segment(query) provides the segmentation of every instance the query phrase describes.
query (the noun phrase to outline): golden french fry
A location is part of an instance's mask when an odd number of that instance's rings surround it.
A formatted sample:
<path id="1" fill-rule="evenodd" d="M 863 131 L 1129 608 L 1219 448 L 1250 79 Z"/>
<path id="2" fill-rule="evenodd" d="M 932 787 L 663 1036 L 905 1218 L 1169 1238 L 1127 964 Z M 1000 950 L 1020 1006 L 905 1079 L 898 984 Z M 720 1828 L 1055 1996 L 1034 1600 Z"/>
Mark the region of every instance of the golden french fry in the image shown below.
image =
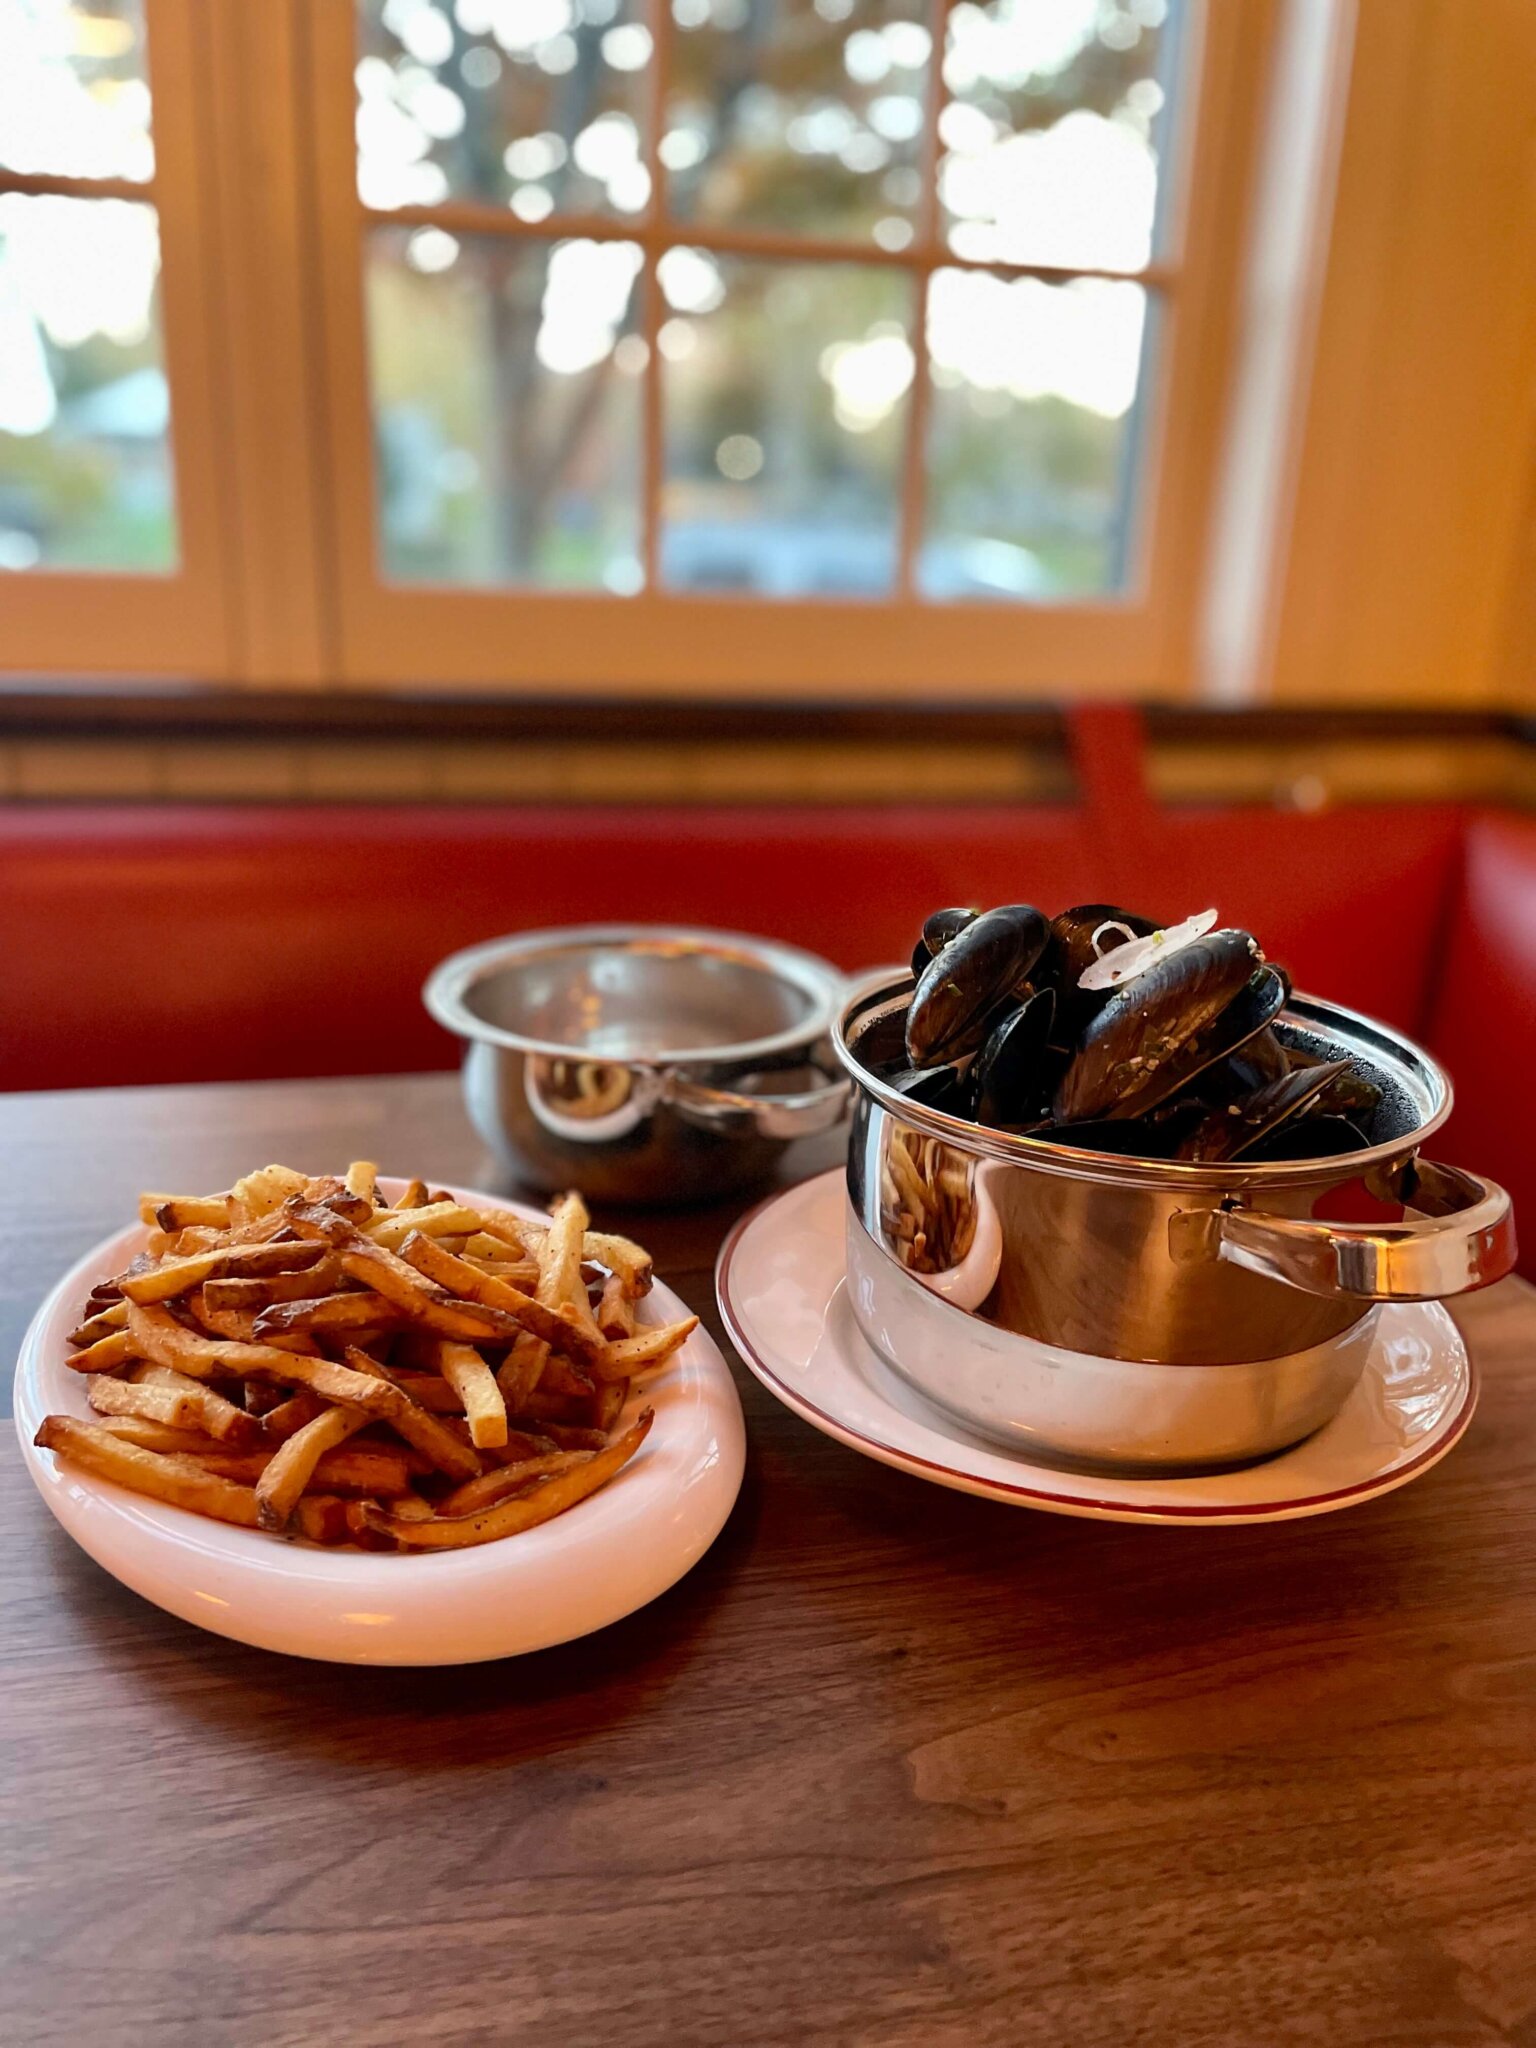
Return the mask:
<path id="1" fill-rule="evenodd" d="M 254 1329 L 258 1311 L 254 1309 L 236 1310 L 215 1308 L 208 1301 L 202 1289 L 196 1289 L 183 1298 L 183 1305 L 203 1328 L 223 1340 L 248 1344 L 255 1341 Z M 277 1335 L 265 1340 L 271 1347 L 299 1351 L 312 1349 L 308 1339 L 300 1335 Z"/>
<path id="2" fill-rule="evenodd" d="M 285 1335 L 297 1332 L 354 1332 L 361 1329 L 384 1330 L 398 1325 L 402 1312 L 377 1293 L 362 1291 L 331 1294 L 317 1298 L 274 1303 L 257 1314 L 253 1327 L 254 1340 L 262 1341 L 271 1335 Z"/>
<path id="3" fill-rule="evenodd" d="M 202 1285 L 203 1301 L 214 1310 L 257 1311 L 278 1302 L 319 1298 L 338 1290 L 343 1277 L 339 1262 L 326 1252 L 313 1264 L 295 1271 L 282 1272 L 256 1278 L 211 1278 Z"/>
<path id="4" fill-rule="evenodd" d="M 74 1371 L 90 1374 L 114 1372 L 141 1354 L 128 1330 L 116 1330 L 68 1356 L 64 1362 Z"/>
<path id="5" fill-rule="evenodd" d="M 461 1402 L 468 1425 L 472 1444 L 477 1449 L 505 1444 L 508 1434 L 505 1402 L 497 1386 L 495 1376 L 479 1352 L 471 1346 L 443 1338 L 436 1346 L 437 1363 L 442 1376 Z"/>
<path id="6" fill-rule="evenodd" d="M 653 1411 L 645 1409 L 625 1435 L 580 1464 L 546 1478 L 530 1494 L 494 1503 L 479 1512 L 460 1517 L 417 1520 L 393 1516 L 367 1502 L 361 1504 L 359 1518 L 365 1528 L 403 1548 L 453 1548 L 474 1546 L 519 1533 L 555 1517 L 605 1485 L 638 1451 L 653 1422 Z"/>
<path id="7" fill-rule="evenodd" d="M 587 1331 L 567 1305 L 552 1308 L 501 1280 L 480 1271 L 465 1259 L 451 1254 L 430 1238 L 414 1235 L 402 1245 L 401 1256 L 418 1271 L 460 1299 L 499 1309 L 512 1316 L 522 1327 L 552 1348 L 565 1349 L 584 1363 L 601 1355 L 605 1348 L 600 1338 Z"/>
<path id="8" fill-rule="evenodd" d="M 337 1447 L 372 1419 L 366 1410 L 330 1407 L 281 1443 L 255 1484 L 259 1524 L 264 1528 L 278 1530 L 285 1528 L 301 1495 L 305 1492 L 324 1453 Z"/>
<path id="9" fill-rule="evenodd" d="M 441 1516 L 454 1517 L 475 1513 L 525 1486 L 532 1480 L 565 1471 L 588 1461 L 595 1454 L 591 1451 L 566 1451 L 555 1450 L 499 1466 L 451 1490 L 436 1506 Z"/>
<path id="10" fill-rule="evenodd" d="M 254 1243 L 235 1246 L 222 1245 L 163 1261 L 148 1272 L 122 1279 L 122 1291 L 125 1299 L 147 1305 L 183 1294 L 215 1275 L 282 1273 L 315 1264 L 314 1247 L 291 1244 Z"/>
<path id="11" fill-rule="evenodd" d="M 313 1543 L 329 1546 L 346 1544 L 355 1540 L 348 1511 L 353 1504 L 334 1495 L 308 1494 L 301 1498 L 296 1507 L 289 1526 L 289 1532 Z"/>
<path id="12" fill-rule="evenodd" d="M 81 1468 L 140 1493 L 219 1520 L 249 1527 L 257 1527 L 257 1509 L 254 1491 L 206 1472 L 194 1457 L 158 1454 L 69 1416 L 46 1416 L 34 1442 Z"/>
<path id="13" fill-rule="evenodd" d="M 139 1415 L 114 1415 L 105 1417 L 95 1427 L 148 1450 L 161 1453 L 213 1454 L 226 1448 L 215 1439 L 198 1430 L 177 1428 Z"/>
<path id="14" fill-rule="evenodd" d="M 70 1333 L 67 1341 L 72 1345 L 89 1346 L 100 1338 L 126 1327 L 126 1303 L 120 1299 L 111 1305 L 88 1316 Z"/>
<path id="15" fill-rule="evenodd" d="M 273 1164 L 245 1176 L 235 1182 L 230 1198 L 231 1222 L 250 1223 L 280 1210 L 283 1202 L 292 1194 L 302 1193 L 307 1183 L 305 1176 L 285 1166 Z M 241 1212 L 237 1218 L 234 1213 L 237 1209 Z"/>
<path id="16" fill-rule="evenodd" d="M 630 1377 L 661 1364 L 684 1344 L 698 1326 L 698 1317 L 691 1315 L 673 1324 L 641 1327 L 633 1337 L 610 1343 L 604 1357 L 594 1367 L 595 1377 L 607 1380 Z"/>
<path id="17" fill-rule="evenodd" d="M 302 1388 L 283 1399 L 283 1389 L 271 1388 L 279 1397 L 278 1401 L 262 1415 L 263 1434 L 266 1439 L 275 1443 L 284 1441 L 320 1413 L 325 1405 L 310 1389 Z M 261 1383 L 251 1381 L 246 1383 L 248 1391 Z"/>
<path id="18" fill-rule="evenodd" d="M 459 1480 L 476 1475 L 483 1468 L 475 1449 L 459 1441 L 436 1417 L 420 1406 L 383 1374 L 383 1369 L 355 1347 L 347 1347 L 347 1367 L 333 1368 L 331 1374 L 314 1374 L 306 1381 L 315 1391 L 326 1395 L 336 1384 L 334 1372 L 342 1372 L 351 1380 L 363 1379 L 374 1390 L 370 1400 L 360 1401 L 355 1393 L 337 1392 L 329 1397 L 368 1407 L 429 1459 L 436 1468 Z"/>
<path id="19" fill-rule="evenodd" d="M 166 1232 L 176 1232 L 191 1226 L 225 1227 L 229 1222 L 229 1195 L 221 1194 L 198 1197 L 145 1193 L 140 1196 L 140 1219 Z"/>
<path id="20" fill-rule="evenodd" d="M 431 1236 L 465 1236 L 474 1230 L 478 1221 L 477 1212 L 452 1202 L 430 1204 L 413 1210 L 384 1210 L 373 1221 L 363 1226 L 363 1235 L 371 1242 L 390 1250 L 399 1250 L 412 1231 Z"/>
<path id="21" fill-rule="evenodd" d="M 350 1194 L 365 1199 L 372 1205 L 378 1204 L 377 1183 L 378 1168 L 375 1162 L 360 1160 L 350 1163 L 345 1176 L 345 1187 Z"/>
<path id="22" fill-rule="evenodd" d="M 544 1393 L 590 1399 L 597 1383 L 594 1375 L 558 1353 L 551 1352 L 542 1362 L 537 1385 Z"/>
<path id="23" fill-rule="evenodd" d="M 146 1384 L 99 1374 L 90 1381 L 87 1396 L 91 1409 L 102 1415 L 136 1417 L 164 1424 L 172 1429 L 204 1433 L 229 1442 L 251 1443 L 260 1436 L 258 1421 L 197 1382 L 175 1375 L 180 1384 Z"/>
<path id="24" fill-rule="evenodd" d="M 174 1426 L 187 1426 L 200 1429 L 224 1442 L 243 1446 L 260 1441 L 263 1428 L 259 1419 L 212 1387 L 162 1364 L 147 1362 L 132 1367 L 128 1376 L 129 1382 L 137 1386 L 171 1393 L 190 1405 L 190 1413 L 195 1419 Z"/>
<path id="25" fill-rule="evenodd" d="M 407 1185 L 393 1206 L 398 1212 L 422 1208 L 427 1205 L 428 1192 L 425 1182 L 418 1178 L 414 1178 Z"/>
<path id="26" fill-rule="evenodd" d="M 607 1434 L 616 1424 L 628 1398 L 630 1382 L 626 1379 L 608 1381 L 601 1383 L 589 1401 L 589 1418 L 593 1426 Z"/>
<path id="27" fill-rule="evenodd" d="M 594 1262 L 620 1277 L 629 1296 L 636 1300 L 648 1293 L 652 1284 L 653 1268 L 650 1254 L 630 1239 L 610 1233 L 587 1231 L 582 1248 L 583 1258 Z M 526 1242 L 537 1253 L 539 1234 L 535 1226 L 525 1226 Z"/>
<path id="28" fill-rule="evenodd" d="M 462 1404 L 454 1391 L 439 1374 L 396 1369 L 391 1369 L 389 1378 L 418 1406 L 433 1414 L 452 1416 L 462 1416 Z"/>
<path id="29" fill-rule="evenodd" d="M 597 1313 L 598 1326 L 605 1338 L 617 1341 L 635 1335 L 636 1325 L 633 1303 L 625 1291 L 623 1280 L 618 1273 L 610 1273 L 605 1280 Z"/>
<path id="30" fill-rule="evenodd" d="M 471 1309 L 458 1303 L 443 1288 L 425 1278 L 397 1254 L 373 1242 L 326 1207 L 289 1202 L 285 1211 L 293 1228 L 301 1234 L 330 1244 L 348 1275 L 391 1301 L 413 1321 L 439 1334 L 473 1343 L 489 1340 L 513 1341 L 520 1327 L 507 1313 L 477 1304 Z"/>

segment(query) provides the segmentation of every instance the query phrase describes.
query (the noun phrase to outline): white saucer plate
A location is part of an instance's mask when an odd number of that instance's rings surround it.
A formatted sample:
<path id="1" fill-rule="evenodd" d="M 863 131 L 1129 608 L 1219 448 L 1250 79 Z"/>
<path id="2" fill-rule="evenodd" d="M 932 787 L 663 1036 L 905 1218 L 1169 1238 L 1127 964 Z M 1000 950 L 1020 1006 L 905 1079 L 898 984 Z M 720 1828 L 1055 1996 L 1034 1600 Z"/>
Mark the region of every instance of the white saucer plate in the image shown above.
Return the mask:
<path id="1" fill-rule="evenodd" d="M 1471 1361 L 1452 1319 L 1438 1303 L 1383 1306 L 1363 1375 L 1340 1413 L 1312 1437 L 1286 1452 L 1241 1469 L 1187 1476 L 1121 1476 L 1032 1460 L 971 1435 L 922 1399 L 882 1362 L 855 1326 L 845 1289 L 845 1192 L 842 1172 L 831 1172 L 776 1195 L 745 1217 L 723 1245 L 717 1268 L 717 1295 L 727 1327 L 748 1368 L 787 1407 L 827 1435 L 888 1465 L 942 1485 L 1009 1503 L 1090 1519 L 1153 1523 L 1234 1525 L 1302 1518 L 1361 1503 L 1404 1485 L 1444 1457 L 1463 1434 L 1475 1409 L 1478 1388 Z"/>
<path id="2" fill-rule="evenodd" d="M 66 1338 L 92 1285 L 120 1270 L 144 1244 L 145 1230 L 137 1224 L 95 1247 L 58 1283 L 26 1333 L 18 1362 L 15 1399 L 17 1429 L 30 1473 L 56 1518 L 85 1551 L 124 1585 L 181 1618 L 253 1646 L 316 1659 L 375 1665 L 457 1664 L 528 1652 L 579 1637 L 625 1616 L 665 1592 L 701 1558 L 723 1526 L 739 1490 L 744 1464 L 744 1431 L 738 1396 L 720 1351 L 702 1328 L 630 1399 L 620 1426 L 649 1404 L 656 1419 L 642 1450 L 607 1487 L 559 1517 L 509 1539 L 465 1550 L 418 1555 L 321 1548 L 213 1521 L 85 1474 L 32 1443 L 45 1413 L 91 1416 L 82 1376 L 68 1369 Z M 689 1312 L 673 1291 L 657 1283 L 643 1305 L 642 1321 L 669 1322 Z M 539 1213 L 499 1197 L 451 1188 L 463 1201 L 532 1219 Z M 406 1184 L 380 1178 L 392 1199 Z"/>

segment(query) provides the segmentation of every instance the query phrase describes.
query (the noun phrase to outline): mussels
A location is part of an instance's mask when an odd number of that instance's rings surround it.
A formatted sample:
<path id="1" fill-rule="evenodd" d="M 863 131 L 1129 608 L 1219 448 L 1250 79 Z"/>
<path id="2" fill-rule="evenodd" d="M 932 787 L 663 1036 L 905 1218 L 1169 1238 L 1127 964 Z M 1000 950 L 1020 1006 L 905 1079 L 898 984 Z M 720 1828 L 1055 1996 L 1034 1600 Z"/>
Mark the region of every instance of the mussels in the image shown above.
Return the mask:
<path id="1" fill-rule="evenodd" d="M 1229 1042 L 1218 1043 L 1215 1028 L 1232 1002 L 1247 990 L 1262 962 L 1255 940 L 1245 932 L 1223 929 L 1154 961 L 1145 971 L 1123 984 L 1091 1019 L 1054 1100 L 1056 1122 L 1133 1118 L 1153 1107 L 1214 1060 L 1234 1049 Z M 1254 1024 L 1255 1033 L 1270 1020 L 1266 1016 Z"/>
<path id="2" fill-rule="evenodd" d="M 1291 995 L 1289 976 L 1266 959 L 1253 935 L 1236 928 L 1213 929 L 1215 910 L 1167 927 L 1113 904 L 1074 905 L 1051 920 L 1031 904 L 1011 904 L 984 911 L 948 907 L 930 915 L 913 952 L 914 988 L 901 1037 L 907 1071 L 883 1054 L 880 1071 L 910 1099 L 998 1130 L 1122 1156 L 1198 1163 L 1335 1156 L 1368 1147 L 1383 1089 L 1350 1060 L 1330 1060 L 1275 1024 Z"/>
<path id="3" fill-rule="evenodd" d="M 941 1064 L 980 1047 L 1003 1005 L 1028 993 L 1027 978 L 1048 944 L 1051 930 L 1042 912 L 1029 905 L 1007 905 L 983 913 L 963 925 L 929 961 L 919 977 L 906 1021 L 906 1047 L 913 1066 Z"/>

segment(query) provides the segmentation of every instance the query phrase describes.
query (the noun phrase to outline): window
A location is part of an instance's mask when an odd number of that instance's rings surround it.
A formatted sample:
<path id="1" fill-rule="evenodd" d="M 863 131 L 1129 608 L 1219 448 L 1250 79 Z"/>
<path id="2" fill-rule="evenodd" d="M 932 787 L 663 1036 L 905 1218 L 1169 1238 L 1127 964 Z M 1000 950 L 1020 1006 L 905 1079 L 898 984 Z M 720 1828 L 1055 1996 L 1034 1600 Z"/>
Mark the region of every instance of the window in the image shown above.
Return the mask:
<path id="1" fill-rule="evenodd" d="M 336 372 L 335 465 L 347 476 L 341 553 L 344 632 L 358 676 L 381 677 L 402 659 L 457 679 L 664 687 L 886 689 L 1155 684 L 1183 627 L 1191 524 L 1203 503 L 1220 332 L 1219 241 L 1231 229 L 1233 133 L 1222 117 L 1255 53 L 1232 17 L 1182 0 L 566 0 L 360 0 L 353 32 L 331 19 L 318 55 L 330 107 L 320 115 Z M 355 103 L 356 157 L 337 143 L 342 70 Z"/>
<path id="2" fill-rule="evenodd" d="M 258 11 L 183 0 L 0 0 L 0 653 L 1 663 L 142 668 L 297 682 L 454 682 L 534 689 L 902 695 L 1164 687 L 1181 669 L 1208 495 L 1242 201 L 1271 8 L 1170 0 L 273 0 Z"/>
<path id="3" fill-rule="evenodd" d="M 206 513 L 212 484 L 208 450 L 181 461 L 166 366 L 177 361 L 193 411 L 203 351 L 193 263 L 185 261 L 174 300 L 161 292 L 163 236 L 188 257 L 193 198 L 185 118 L 164 125 L 152 89 L 144 0 L 0 0 L 0 576 L 0 610 L 7 663 L 47 658 L 63 639 L 81 665 L 118 665 L 125 640 L 145 661 L 220 661 L 224 651 L 213 549 L 189 531 L 189 515 Z M 173 34 L 166 76 L 179 75 Z M 178 9 L 158 10 L 174 30 Z"/>

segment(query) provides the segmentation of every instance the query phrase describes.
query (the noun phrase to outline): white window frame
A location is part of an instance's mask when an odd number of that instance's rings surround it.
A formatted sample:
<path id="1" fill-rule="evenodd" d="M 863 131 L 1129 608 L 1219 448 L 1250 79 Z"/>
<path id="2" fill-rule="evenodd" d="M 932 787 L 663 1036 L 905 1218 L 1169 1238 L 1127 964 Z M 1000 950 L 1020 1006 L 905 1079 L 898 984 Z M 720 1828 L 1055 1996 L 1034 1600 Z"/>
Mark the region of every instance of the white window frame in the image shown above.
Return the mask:
<path id="1" fill-rule="evenodd" d="M 636 597 L 390 584 L 379 572 L 363 282 L 366 235 L 381 226 L 436 222 L 457 233 L 485 231 L 543 241 L 591 227 L 553 220 L 534 229 L 502 209 L 461 202 L 375 213 L 358 200 L 353 136 L 355 41 L 352 7 L 339 1 L 308 14 L 339 646 L 341 681 L 362 686 L 426 678 L 457 684 L 600 694 L 843 696 L 1008 696 L 1055 689 L 1123 695 L 1168 694 L 1186 677 L 1217 435 L 1220 427 L 1251 150 L 1274 19 L 1269 0 L 1194 0 L 1177 153 L 1163 259 L 1139 274 L 1161 291 L 1150 388 L 1144 396 L 1140 557 L 1127 592 L 1091 602 L 1030 606 L 925 601 L 910 593 L 879 601 L 678 594 L 649 586 Z M 759 235 L 704 233 L 691 223 L 663 229 L 653 211 L 639 224 L 603 223 L 601 231 L 656 248 L 674 240 L 811 260 L 854 253 Z M 904 515 L 910 527 L 922 441 L 922 396 L 911 421 Z M 661 434 L 654 397 L 646 407 L 645 486 L 655 500 Z M 942 48 L 943 0 L 934 0 L 935 49 Z M 892 260 L 860 248 L 862 260 Z M 663 185 L 653 174 L 653 209 Z"/>
<path id="2" fill-rule="evenodd" d="M 165 369 L 171 390 L 170 453 L 174 485 L 177 562 L 167 573 L 42 570 L 0 575 L 0 664 L 9 669 L 226 674 L 232 658 L 227 481 L 221 466 L 214 323 L 205 258 L 208 229 L 201 129 L 202 83 L 197 17 L 200 0 L 145 0 L 155 171 L 148 182 L 17 174 L 0 167 L 0 193 L 133 201 L 157 208 L 161 250 L 160 305 Z"/>
<path id="3" fill-rule="evenodd" d="M 160 210 L 162 307 L 180 562 L 168 576 L 34 571 L 0 577 L 0 672 L 185 676 L 233 686 L 455 686 L 529 694 L 920 699 L 1187 695 L 1218 439 L 1223 425 L 1253 151 L 1274 30 L 1275 0 L 1192 0 L 1165 251 L 1144 276 L 1162 295 L 1141 433 L 1140 553 L 1126 593 L 1062 606 L 927 602 L 909 593 L 886 601 L 780 600 L 646 590 L 635 597 L 390 584 L 379 572 L 363 292 L 364 239 L 372 227 L 435 217 L 463 231 L 486 224 L 472 206 L 370 214 L 357 199 L 354 134 L 355 21 L 352 0 L 145 0 L 157 174 L 147 188 L 0 176 L 0 187 L 144 198 Z M 819 251 L 683 227 L 674 239 L 768 249 L 806 261 Z M 910 534 L 924 399 L 910 424 L 904 515 Z M 660 424 L 655 403 L 647 406 L 648 489 L 656 491 Z M 622 234 L 655 243 L 657 223 Z M 936 38 L 946 5 L 932 0 Z"/>

